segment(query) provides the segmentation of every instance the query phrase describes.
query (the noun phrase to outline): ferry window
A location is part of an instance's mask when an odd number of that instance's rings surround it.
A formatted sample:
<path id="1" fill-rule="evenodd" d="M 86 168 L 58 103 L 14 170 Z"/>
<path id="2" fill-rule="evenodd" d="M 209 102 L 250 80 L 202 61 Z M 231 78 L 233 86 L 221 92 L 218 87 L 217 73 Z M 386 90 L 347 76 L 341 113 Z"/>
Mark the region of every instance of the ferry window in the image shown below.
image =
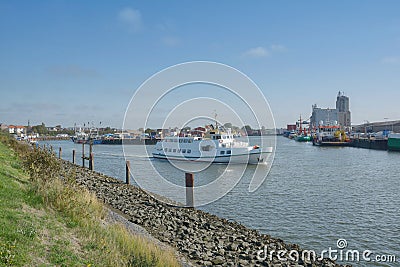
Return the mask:
<path id="1" fill-rule="evenodd" d="M 176 152 L 176 149 L 173 149 L 173 152 Z"/>
<path id="2" fill-rule="evenodd" d="M 184 139 L 184 143 L 187 143 L 189 141 L 186 139 Z"/>
<path id="3" fill-rule="evenodd" d="M 221 139 L 221 136 L 216 136 L 217 139 Z"/>
<path id="4" fill-rule="evenodd" d="M 187 153 L 191 153 L 191 149 L 187 149 Z"/>
<path id="5" fill-rule="evenodd" d="M 190 139 L 188 141 L 189 143 L 193 143 L 191 142 L 194 140 Z"/>
<path id="6" fill-rule="evenodd" d="M 182 153 L 186 153 L 186 149 L 182 149 Z"/>
<path id="7" fill-rule="evenodd" d="M 210 145 L 204 145 L 206 146 L 201 146 L 201 150 L 204 151 L 211 151 L 216 147 L 214 147 Z"/>
<path id="8" fill-rule="evenodd" d="M 164 151 L 167 152 L 169 150 L 166 148 L 164 148 Z"/>
<path id="9" fill-rule="evenodd" d="M 225 154 L 225 151 L 220 151 L 220 154 L 223 155 Z"/>
<path id="10" fill-rule="evenodd" d="M 171 152 L 172 151 L 170 147 L 168 150 L 168 152 Z"/>
<path id="11" fill-rule="evenodd" d="M 178 149 L 177 152 L 180 153 L 181 151 L 181 149 Z"/>
<path id="12" fill-rule="evenodd" d="M 215 136 L 212 136 L 212 139 L 215 140 Z"/>
<path id="13" fill-rule="evenodd" d="M 227 150 L 227 154 L 231 154 L 231 150 Z"/>
<path id="14" fill-rule="evenodd" d="M 179 139 L 179 143 L 182 143 L 184 141 L 181 139 Z"/>

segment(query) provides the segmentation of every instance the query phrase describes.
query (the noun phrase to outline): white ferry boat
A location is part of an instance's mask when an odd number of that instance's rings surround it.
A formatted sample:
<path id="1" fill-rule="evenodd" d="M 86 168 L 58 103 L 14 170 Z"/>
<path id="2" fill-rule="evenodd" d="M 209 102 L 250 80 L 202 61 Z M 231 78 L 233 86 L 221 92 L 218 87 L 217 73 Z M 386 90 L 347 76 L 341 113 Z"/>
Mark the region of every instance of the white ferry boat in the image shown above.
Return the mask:
<path id="1" fill-rule="evenodd" d="M 210 138 L 194 137 L 167 137 L 157 143 L 152 154 L 154 158 L 163 159 L 176 160 L 197 161 L 217 163 L 233 163 L 256 164 L 265 162 L 269 153 L 272 153 L 272 147 L 262 148 L 258 146 L 250 146 L 248 142 L 236 141 L 229 130 L 227 133 L 210 132 Z"/>

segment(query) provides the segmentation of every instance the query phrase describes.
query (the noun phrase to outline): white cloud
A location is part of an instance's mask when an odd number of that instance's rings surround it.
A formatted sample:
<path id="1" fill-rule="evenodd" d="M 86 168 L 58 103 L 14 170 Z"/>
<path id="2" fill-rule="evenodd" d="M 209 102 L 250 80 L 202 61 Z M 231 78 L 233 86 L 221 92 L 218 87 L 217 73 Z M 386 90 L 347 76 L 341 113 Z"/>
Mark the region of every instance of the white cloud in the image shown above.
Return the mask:
<path id="1" fill-rule="evenodd" d="M 286 51 L 286 47 L 282 45 L 276 44 L 272 44 L 270 47 L 272 51 L 274 51 L 281 52 Z"/>
<path id="2" fill-rule="evenodd" d="M 400 63 L 400 57 L 396 57 L 392 56 L 390 57 L 386 57 L 381 60 L 382 63 L 389 64 L 396 64 Z"/>
<path id="3" fill-rule="evenodd" d="M 128 25 L 130 31 L 137 32 L 141 30 L 143 25 L 142 20 L 141 14 L 139 10 L 137 10 L 130 8 L 123 8 L 118 14 L 118 19 L 122 22 Z"/>
<path id="4" fill-rule="evenodd" d="M 253 58 L 261 58 L 269 56 L 269 51 L 263 47 L 259 46 L 259 47 L 252 48 L 244 52 L 243 55 L 244 57 Z"/>
<path id="5" fill-rule="evenodd" d="M 180 38 L 169 36 L 162 38 L 162 43 L 167 46 L 174 47 L 179 46 L 181 42 Z"/>

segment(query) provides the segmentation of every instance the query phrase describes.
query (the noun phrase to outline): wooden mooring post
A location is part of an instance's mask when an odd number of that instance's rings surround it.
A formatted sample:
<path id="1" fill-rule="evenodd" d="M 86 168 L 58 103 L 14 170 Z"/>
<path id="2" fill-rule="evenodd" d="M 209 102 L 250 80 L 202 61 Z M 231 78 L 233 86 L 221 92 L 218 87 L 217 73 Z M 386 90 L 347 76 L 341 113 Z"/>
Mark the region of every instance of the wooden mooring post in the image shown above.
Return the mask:
<path id="1" fill-rule="evenodd" d="M 89 155 L 87 158 L 85 155 L 85 151 L 84 149 L 85 145 L 86 144 L 82 143 L 82 167 L 85 167 L 85 160 L 88 160 L 89 162 L 89 166 L 88 166 L 90 170 L 94 170 L 94 155 L 92 151 L 92 145 L 93 145 L 92 141 L 90 141 L 89 148 Z"/>
<path id="2" fill-rule="evenodd" d="M 59 159 L 61 159 L 62 155 L 62 149 L 63 148 L 59 147 Z"/>
<path id="3" fill-rule="evenodd" d="M 126 162 L 126 184 L 130 184 L 130 162 L 128 159 Z"/>
<path id="4" fill-rule="evenodd" d="M 194 206 L 194 175 L 191 173 L 185 173 L 186 194 L 186 207 L 193 208 Z"/>
<path id="5" fill-rule="evenodd" d="M 85 158 L 84 147 L 84 143 L 82 143 L 82 167 L 85 167 Z"/>
<path id="6" fill-rule="evenodd" d="M 94 157 L 92 151 L 89 156 L 89 170 L 94 170 Z"/>
<path id="7" fill-rule="evenodd" d="M 93 152 L 93 142 L 91 139 L 89 142 L 89 159 L 88 157 L 89 163 L 89 168 L 90 170 L 94 170 L 94 156 L 92 150 Z"/>
<path id="8" fill-rule="evenodd" d="M 76 151 L 74 150 L 72 150 L 72 163 L 75 164 L 75 155 Z"/>

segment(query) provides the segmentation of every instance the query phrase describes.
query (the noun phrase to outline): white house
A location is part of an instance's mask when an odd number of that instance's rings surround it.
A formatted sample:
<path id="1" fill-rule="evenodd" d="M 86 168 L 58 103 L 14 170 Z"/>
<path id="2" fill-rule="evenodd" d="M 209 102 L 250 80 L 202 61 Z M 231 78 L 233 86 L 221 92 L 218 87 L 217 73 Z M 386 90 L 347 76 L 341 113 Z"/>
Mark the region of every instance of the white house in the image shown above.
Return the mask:
<path id="1" fill-rule="evenodd" d="M 26 126 L 21 126 L 9 125 L 8 128 L 9 133 L 12 134 L 19 134 L 24 133 L 25 127 Z"/>

